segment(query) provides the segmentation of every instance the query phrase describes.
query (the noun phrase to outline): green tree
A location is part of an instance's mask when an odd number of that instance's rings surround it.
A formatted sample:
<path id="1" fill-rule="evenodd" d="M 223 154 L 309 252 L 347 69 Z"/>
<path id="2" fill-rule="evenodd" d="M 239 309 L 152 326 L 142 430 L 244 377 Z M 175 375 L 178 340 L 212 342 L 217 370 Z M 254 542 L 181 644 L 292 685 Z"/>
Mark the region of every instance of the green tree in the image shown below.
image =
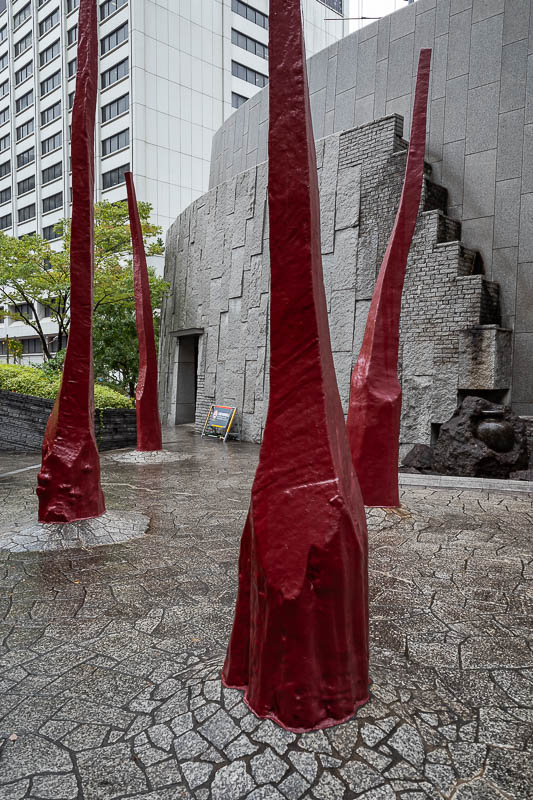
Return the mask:
<path id="1" fill-rule="evenodd" d="M 0 233 L 0 302 L 8 305 L 7 315 L 30 326 L 41 339 L 45 360 L 51 357 L 47 339 L 38 316 L 38 304 L 49 308 L 49 316 L 57 323 L 59 330 L 58 350 L 65 346 L 70 323 L 70 280 L 69 276 L 70 220 L 64 219 L 57 224 L 56 232 L 61 238 L 60 246 L 56 251 L 47 241 L 36 235 L 27 236 L 20 240 Z M 124 345 L 129 347 L 131 359 L 137 352 L 136 335 L 126 338 L 123 332 L 116 329 L 117 317 L 125 323 L 134 308 L 133 272 L 131 260 L 132 250 L 127 201 L 112 203 L 106 201 L 95 204 L 94 250 L 95 254 L 94 302 L 95 324 L 94 350 L 102 351 L 98 336 L 104 335 L 106 315 Z M 147 256 L 162 254 L 164 250 L 160 228 L 150 222 L 151 204 L 139 202 L 139 212 Z M 149 269 L 153 308 L 156 314 L 167 284 Z M 124 314 L 117 313 L 122 309 Z"/>

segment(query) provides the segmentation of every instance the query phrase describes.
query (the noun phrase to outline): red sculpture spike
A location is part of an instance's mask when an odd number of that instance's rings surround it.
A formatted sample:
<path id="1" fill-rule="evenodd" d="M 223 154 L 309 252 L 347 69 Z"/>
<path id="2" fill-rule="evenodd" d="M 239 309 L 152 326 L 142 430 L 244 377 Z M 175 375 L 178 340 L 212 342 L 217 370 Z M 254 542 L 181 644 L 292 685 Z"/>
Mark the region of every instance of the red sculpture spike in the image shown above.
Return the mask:
<path id="1" fill-rule="evenodd" d="M 401 389 L 398 378 L 399 329 L 403 288 L 408 255 L 416 224 L 420 202 L 424 169 L 427 105 L 430 71 L 431 49 L 422 49 L 420 55 L 413 112 L 413 120 L 403 190 L 394 226 L 374 291 L 360 353 L 352 375 L 347 427 L 353 462 L 359 480 L 365 506 L 399 507 L 398 467 L 401 402 Z"/>
<path id="2" fill-rule="evenodd" d="M 70 254 L 71 298 L 71 322 L 61 388 L 44 436 L 42 452 L 42 467 L 38 477 L 39 521 L 46 523 L 58 522 L 65 523 L 100 516 L 106 511 L 100 483 L 100 465 L 94 430 L 94 390 L 92 356 L 93 275 L 94 271 L 93 239 L 94 235 L 94 130 L 97 94 L 98 66 L 97 0 L 80 0 L 78 30 L 78 66 L 72 122 L 72 167 L 73 201 Z"/>
<path id="3" fill-rule="evenodd" d="M 252 490 L 251 505 L 242 540 L 239 570 L 239 587 L 234 626 L 223 671 L 224 685 L 245 689 L 245 700 L 254 712 L 296 732 L 322 728 L 347 720 L 368 698 L 368 630 L 367 533 L 362 499 L 352 465 L 332 357 L 321 260 L 319 195 L 299 0 L 270 0 L 270 81 L 269 194 L 271 267 L 271 330 L 270 400 L 260 459 Z"/>
<path id="4" fill-rule="evenodd" d="M 133 175 L 130 171 L 125 176 L 127 188 L 131 235 L 132 239 L 135 301 L 139 354 L 139 374 L 136 392 L 137 451 L 162 451 L 162 436 L 158 405 L 157 374 L 157 361 L 149 280 L 142 230 L 138 210 Z"/>

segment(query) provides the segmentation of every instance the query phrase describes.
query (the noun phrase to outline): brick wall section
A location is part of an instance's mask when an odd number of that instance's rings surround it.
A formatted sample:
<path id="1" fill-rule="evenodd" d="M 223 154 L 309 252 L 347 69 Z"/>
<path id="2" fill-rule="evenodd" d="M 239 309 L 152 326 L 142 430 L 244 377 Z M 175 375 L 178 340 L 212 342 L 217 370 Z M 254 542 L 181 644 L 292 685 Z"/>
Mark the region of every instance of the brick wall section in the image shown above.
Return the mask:
<path id="1" fill-rule="evenodd" d="M 54 402 L 34 397 L 0 390 L 0 452 L 40 453 L 45 429 Z M 97 442 L 100 450 L 109 450 L 136 445 L 136 415 L 134 409 L 108 409 L 95 412 L 95 426 Z"/>
<path id="2" fill-rule="evenodd" d="M 204 329 L 200 343 L 196 424 L 202 426 L 210 402 L 236 404 L 242 417 L 243 439 L 260 441 L 266 415 L 268 394 L 268 347 L 269 251 L 267 203 L 267 164 L 261 164 L 223 183 L 193 203 L 175 222 L 167 236 L 165 276 L 173 288 L 163 306 L 161 351 L 160 392 L 163 419 L 171 423 L 174 339 L 171 333 L 196 328 Z M 321 206 L 321 231 L 324 277 L 334 359 L 343 407 L 347 410 L 351 372 L 359 351 L 377 274 L 393 225 L 403 184 L 407 144 L 402 137 L 402 118 L 394 115 L 316 142 Z M 446 217 L 447 191 L 431 181 L 431 168 L 427 165 L 419 217 L 408 264 L 401 327 L 401 377 L 404 395 L 401 442 L 403 451 L 416 442 L 430 442 L 432 423 L 442 423 L 452 415 L 457 403 L 459 330 L 495 321 L 499 287 L 480 274 L 482 260 L 460 242 L 460 222 Z"/>

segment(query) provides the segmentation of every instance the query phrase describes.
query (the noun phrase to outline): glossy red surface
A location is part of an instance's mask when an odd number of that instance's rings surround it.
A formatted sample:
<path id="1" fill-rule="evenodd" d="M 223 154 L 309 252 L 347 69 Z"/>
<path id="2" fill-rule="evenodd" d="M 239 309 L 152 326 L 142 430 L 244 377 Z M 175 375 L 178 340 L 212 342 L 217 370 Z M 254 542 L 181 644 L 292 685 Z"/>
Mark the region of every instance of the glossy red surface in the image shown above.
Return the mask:
<path id="1" fill-rule="evenodd" d="M 70 258 L 71 288 L 71 325 L 60 392 L 48 423 L 43 442 L 41 471 L 38 476 L 39 518 L 41 522 L 68 522 L 100 516 L 106 511 L 100 483 L 100 465 L 94 430 L 94 390 L 92 350 L 93 278 L 94 268 L 93 240 L 94 220 L 94 134 L 98 73 L 98 33 L 96 0 L 81 0 L 79 9 L 78 66 L 72 121 L 72 178 L 73 198 Z"/>
<path id="2" fill-rule="evenodd" d="M 370 506 L 399 507 L 398 467 L 401 402 L 401 389 L 398 377 L 399 330 L 402 296 L 407 261 L 417 219 L 423 183 L 428 89 L 430 73 L 431 49 L 422 49 L 420 55 L 413 112 L 413 120 L 403 189 L 395 222 L 374 291 L 360 353 L 352 375 L 347 427 L 354 467 L 358 476 L 365 505 Z"/>
<path id="3" fill-rule="evenodd" d="M 162 450 L 162 438 L 161 425 L 158 407 L 157 364 L 152 308 L 145 250 L 135 191 L 133 176 L 131 172 L 125 173 L 127 190 L 133 253 L 134 286 L 139 354 L 139 374 L 136 392 L 137 451 L 155 451 Z"/>
<path id="4" fill-rule="evenodd" d="M 270 0 L 270 73 L 269 194 L 271 273 L 270 338 L 270 400 L 259 463 L 253 486 L 250 509 L 241 544 L 238 596 L 233 630 L 223 671 L 224 684 L 245 689 L 245 701 L 258 716 L 270 718 L 289 730 L 302 731 L 326 727 L 344 721 L 369 699 L 367 535 L 363 503 L 352 464 L 332 358 L 321 258 L 319 196 L 299 0 Z"/>

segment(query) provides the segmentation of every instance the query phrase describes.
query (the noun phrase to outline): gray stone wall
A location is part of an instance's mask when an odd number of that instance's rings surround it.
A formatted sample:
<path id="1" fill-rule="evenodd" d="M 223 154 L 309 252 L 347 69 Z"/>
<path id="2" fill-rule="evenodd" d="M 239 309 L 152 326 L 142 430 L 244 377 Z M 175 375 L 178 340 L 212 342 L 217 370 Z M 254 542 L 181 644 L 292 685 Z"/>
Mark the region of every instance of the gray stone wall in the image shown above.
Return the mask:
<path id="1" fill-rule="evenodd" d="M 238 406 L 245 440 L 260 441 L 266 415 L 268 395 L 269 238 L 267 208 L 267 164 L 258 165 L 217 186 L 190 206 L 168 231 L 165 276 L 172 288 L 162 311 L 160 390 L 163 419 L 170 424 L 176 385 L 173 364 L 176 335 L 189 330 L 203 330 L 199 346 L 197 424 L 200 428 L 211 402 Z M 419 218 L 408 266 L 401 327 L 401 376 L 404 394 L 401 444 L 404 450 L 416 442 L 430 442 L 432 426 L 448 420 L 457 405 L 460 372 L 474 372 L 468 361 L 473 357 L 460 333 L 475 327 L 499 324 L 498 286 L 484 277 L 480 255 L 464 246 L 460 240 L 460 223 L 446 216 L 447 191 L 431 179 L 431 165 L 427 165 Z M 317 141 L 317 163 L 320 187 L 322 255 L 333 352 L 342 403 L 347 411 L 351 372 L 360 348 L 376 277 L 393 225 L 403 183 L 407 144 L 402 137 L 402 119 L 396 115 Z M 500 355 L 493 352 L 497 339 L 488 337 L 483 366 L 487 384 L 474 388 L 491 392 L 495 387 L 492 372 Z"/>
<path id="2" fill-rule="evenodd" d="M 531 0 L 420 0 L 358 31 L 309 59 L 309 79 L 315 136 L 319 138 L 395 113 L 403 115 L 408 136 L 418 54 L 421 47 L 433 47 L 433 56 L 426 156 L 432 166 L 434 179 L 449 189 L 449 215 L 462 222 L 462 239 L 469 248 L 481 251 L 488 276 L 501 285 L 502 324 L 514 330 L 512 349 L 512 403 L 517 413 L 533 415 L 533 18 Z M 266 88 L 241 107 L 214 136 L 211 168 L 211 188 L 267 159 L 268 92 Z"/>
<path id="3" fill-rule="evenodd" d="M 53 406 L 52 401 L 30 396 L 0 390 L 0 452 L 40 453 L 46 425 Z M 134 409 L 107 409 L 95 412 L 95 430 L 99 450 L 117 449 L 136 444 L 136 414 Z"/>

